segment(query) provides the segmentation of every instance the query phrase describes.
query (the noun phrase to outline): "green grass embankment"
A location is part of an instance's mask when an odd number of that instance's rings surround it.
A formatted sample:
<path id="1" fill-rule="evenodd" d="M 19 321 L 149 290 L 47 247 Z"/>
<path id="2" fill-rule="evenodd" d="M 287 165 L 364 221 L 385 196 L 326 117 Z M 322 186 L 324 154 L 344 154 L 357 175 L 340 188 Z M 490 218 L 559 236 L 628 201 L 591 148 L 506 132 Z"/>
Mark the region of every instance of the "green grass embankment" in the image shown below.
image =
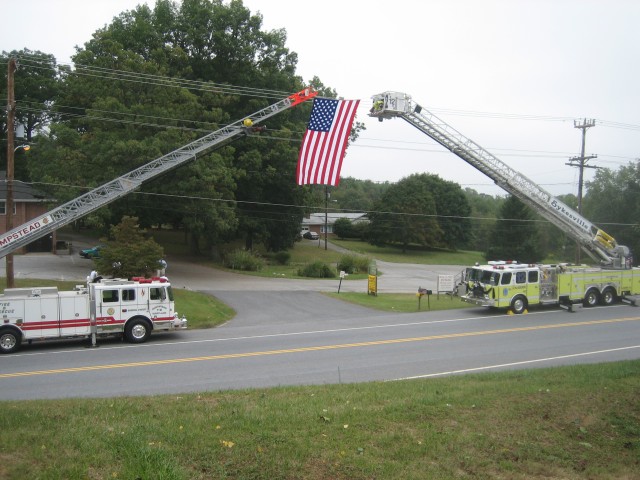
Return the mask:
<path id="1" fill-rule="evenodd" d="M 320 479 L 396 479 L 407 480 L 471 478 L 540 479 L 638 479 L 640 468 L 640 360 L 616 363 L 378 383 L 294 387 L 127 398 L 0 402 L 0 456 L 0 477 L 7 480 L 38 479 L 163 479 L 182 480 L 237 479 Z"/>

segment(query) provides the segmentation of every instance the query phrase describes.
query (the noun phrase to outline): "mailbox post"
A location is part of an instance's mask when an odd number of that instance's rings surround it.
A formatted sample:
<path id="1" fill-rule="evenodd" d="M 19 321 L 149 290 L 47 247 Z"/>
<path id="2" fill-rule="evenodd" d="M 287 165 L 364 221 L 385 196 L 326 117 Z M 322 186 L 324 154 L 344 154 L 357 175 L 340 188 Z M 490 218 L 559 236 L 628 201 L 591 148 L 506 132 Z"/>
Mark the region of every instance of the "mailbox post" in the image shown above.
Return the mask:
<path id="1" fill-rule="evenodd" d="M 418 310 L 420 310 L 422 296 L 427 295 L 428 304 L 428 308 L 430 311 L 430 295 L 432 295 L 432 290 L 430 290 L 419 287 L 418 290 L 417 294 L 416 294 L 418 298 Z"/>

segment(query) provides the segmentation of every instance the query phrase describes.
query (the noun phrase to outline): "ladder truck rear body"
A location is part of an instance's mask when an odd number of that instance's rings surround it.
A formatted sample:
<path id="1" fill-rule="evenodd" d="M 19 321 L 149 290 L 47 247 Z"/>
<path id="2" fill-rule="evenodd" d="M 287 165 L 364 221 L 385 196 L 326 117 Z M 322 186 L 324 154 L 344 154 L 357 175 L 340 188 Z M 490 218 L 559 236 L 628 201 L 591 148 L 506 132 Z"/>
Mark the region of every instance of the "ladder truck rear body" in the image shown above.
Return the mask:
<path id="1" fill-rule="evenodd" d="M 413 102 L 410 96 L 400 92 L 388 91 L 374 96 L 370 115 L 382 121 L 386 119 L 401 118 L 486 175 L 507 192 L 515 196 L 577 242 L 584 251 L 601 266 L 596 268 L 583 266 L 557 265 L 528 265 L 492 263 L 467 269 L 467 276 L 461 297 L 466 302 L 489 307 L 507 307 L 518 313 L 524 312 L 529 304 L 552 303 L 571 305 L 582 301 L 587 306 L 603 303 L 607 304 L 619 299 L 634 301 L 633 296 L 640 295 L 640 269 L 632 267 L 632 257 L 628 247 L 618 244 L 615 239 L 522 174 L 514 170 L 485 149 L 450 126 L 420 105 Z"/>

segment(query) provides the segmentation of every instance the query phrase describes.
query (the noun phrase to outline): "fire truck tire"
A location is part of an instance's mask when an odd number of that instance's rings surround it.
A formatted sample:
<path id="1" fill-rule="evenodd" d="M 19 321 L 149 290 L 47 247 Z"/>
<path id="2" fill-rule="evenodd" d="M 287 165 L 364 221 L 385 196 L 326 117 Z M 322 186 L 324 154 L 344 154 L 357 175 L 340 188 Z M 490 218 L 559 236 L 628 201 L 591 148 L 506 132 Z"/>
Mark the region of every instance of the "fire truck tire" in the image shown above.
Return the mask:
<path id="1" fill-rule="evenodd" d="M 617 300 L 617 296 L 615 290 L 611 288 L 606 288 L 602 293 L 600 299 L 600 301 L 602 305 L 610 305 L 614 304 Z"/>
<path id="2" fill-rule="evenodd" d="M 149 338 L 151 331 L 151 326 L 149 322 L 145 319 L 139 318 L 135 318 L 130 320 L 127 324 L 125 328 L 125 337 L 128 342 L 133 343 L 141 343 L 145 342 Z"/>
<path id="3" fill-rule="evenodd" d="M 597 290 L 592 288 L 593 289 L 588 290 L 584 298 L 583 303 L 585 307 L 591 307 L 596 306 L 599 302 L 599 294 Z"/>
<path id="4" fill-rule="evenodd" d="M 15 352 L 19 349 L 21 342 L 21 336 L 20 332 L 12 328 L 6 328 L 0 330 L 0 353 L 6 354 Z"/>
<path id="5" fill-rule="evenodd" d="M 511 310 L 516 314 L 522 314 L 526 309 L 528 305 L 528 303 L 526 297 L 522 296 L 517 296 L 512 299 L 511 304 Z"/>

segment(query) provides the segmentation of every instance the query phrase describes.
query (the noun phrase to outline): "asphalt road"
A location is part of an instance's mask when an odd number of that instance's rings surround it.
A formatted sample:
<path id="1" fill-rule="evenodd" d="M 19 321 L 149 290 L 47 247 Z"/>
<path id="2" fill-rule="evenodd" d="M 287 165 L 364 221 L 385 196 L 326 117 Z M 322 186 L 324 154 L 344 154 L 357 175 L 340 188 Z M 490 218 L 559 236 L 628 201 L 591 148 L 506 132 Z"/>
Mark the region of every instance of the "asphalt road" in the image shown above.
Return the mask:
<path id="1" fill-rule="evenodd" d="M 69 341 L 29 345 L 16 354 L 0 356 L 0 400 L 16 399 L 140 395 L 293 385 L 381 381 L 482 371 L 640 358 L 640 310 L 626 305 L 579 310 L 575 314 L 552 308 L 532 310 L 529 314 L 513 316 L 481 309 L 393 314 L 369 310 L 326 297 L 318 292 L 337 290 L 337 280 L 309 281 L 261 278 L 222 272 L 197 265 L 170 260 L 168 274 L 174 286 L 203 291 L 214 295 L 237 310 L 237 316 L 227 324 L 212 330 L 195 330 L 153 335 L 145 345 L 131 345 L 115 340 L 101 341 L 99 348 L 87 348 L 87 341 Z M 15 257 L 16 276 L 44 277 L 83 281 L 93 264 L 76 256 L 28 255 Z M 460 267 L 433 267 L 380 264 L 379 290 L 415 292 L 418 286 L 435 289 L 437 274 L 458 271 Z M 343 281 L 341 290 L 367 291 L 365 281 Z"/>
<path id="2" fill-rule="evenodd" d="M 117 341 L 101 341 L 99 348 L 87 348 L 87 342 L 70 342 L 33 346 L 0 358 L 0 400 L 14 400 L 41 398 L 100 397 L 184 393 L 246 388 L 391 380 L 428 377 L 494 370 L 526 368 L 638 358 L 640 351 L 638 332 L 640 317 L 638 310 L 628 306 L 589 309 L 573 314 L 556 310 L 546 310 L 518 316 L 493 315 L 483 310 L 465 310 L 392 315 L 341 306 L 339 301 L 330 301 L 313 292 L 294 292 L 285 298 L 311 307 L 334 307 L 337 314 L 285 316 L 295 308 L 282 304 L 273 311 L 284 314 L 277 318 L 263 313 L 261 318 L 247 315 L 216 329 L 159 334 L 143 345 L 130 345 Z M 263 292 L 263 300 L 273 295 L 274 302 L 281 302 L 286 294 Z"/>

